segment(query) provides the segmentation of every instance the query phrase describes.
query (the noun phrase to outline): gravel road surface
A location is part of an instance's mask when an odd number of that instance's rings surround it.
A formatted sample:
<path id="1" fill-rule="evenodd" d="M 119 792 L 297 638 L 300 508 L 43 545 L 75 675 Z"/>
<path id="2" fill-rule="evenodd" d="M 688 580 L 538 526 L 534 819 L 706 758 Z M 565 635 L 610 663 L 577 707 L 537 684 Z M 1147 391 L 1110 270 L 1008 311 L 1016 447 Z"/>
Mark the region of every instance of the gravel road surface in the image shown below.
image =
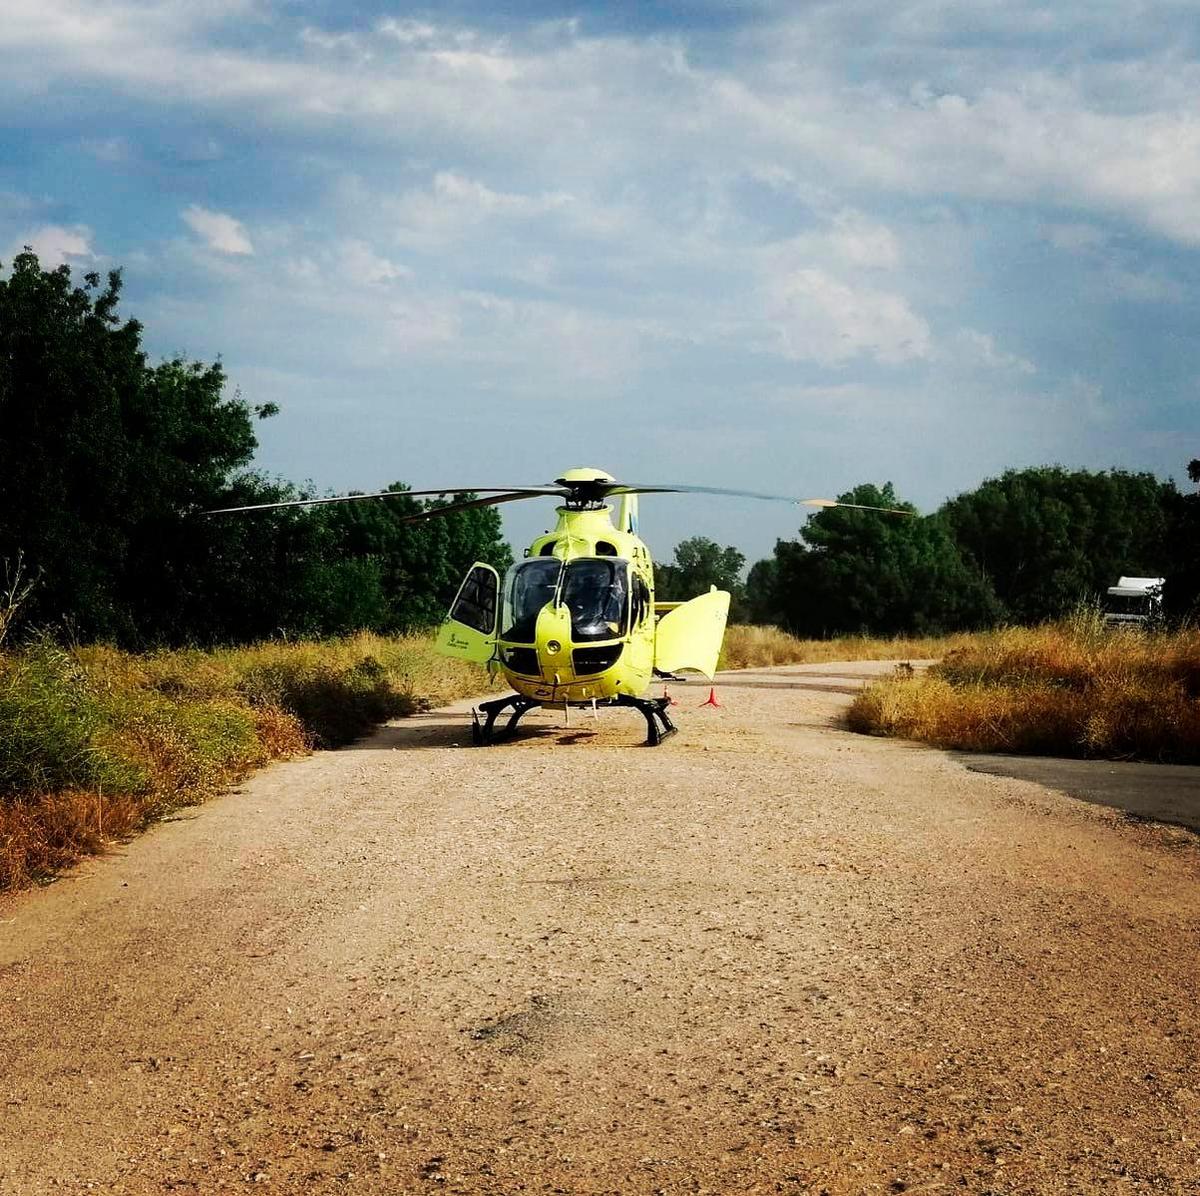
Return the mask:
<path id="1" fill-rule="evenodd" d="M 681 733 L 656 750 L 638 746 L 645 725 L 634 711 L 603 712 L 598 721 L 537 713 L 517 743 L 470 749 L 461 705 L 391 725 L 360 745 L 271 768 L 226 797 L 170 821 L 43 890 L 0 902 L 0 1194 L 80 1192 L 501 1193 L 1200 1193 L 1200 838 L 1065 796 L 1030 780 L 975 772 L 945 753 L 839 730 L 849 691 L 882 665 L 823 665 L 725 675 L 717 688 L 721 709 L 698 708 L 708 686 L 672 686 Z"/>

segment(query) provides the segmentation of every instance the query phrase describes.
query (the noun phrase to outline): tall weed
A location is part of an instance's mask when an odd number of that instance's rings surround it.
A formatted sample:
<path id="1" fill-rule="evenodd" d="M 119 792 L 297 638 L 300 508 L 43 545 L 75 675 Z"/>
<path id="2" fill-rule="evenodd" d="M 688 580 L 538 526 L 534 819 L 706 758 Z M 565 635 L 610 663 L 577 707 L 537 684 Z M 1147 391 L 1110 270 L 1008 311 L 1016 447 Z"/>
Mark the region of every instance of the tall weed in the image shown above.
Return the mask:
<path id="1" fill-rule="evenodd" d="M 266 644 L 207 652 L 196 650 L 130 654 L 102 644 L 66 649 L 46 641 L 0 655 L 0 891 L 26 885 L 179 806 L 202 801 L 268 761 L 349 742 L 380 721 L 484 689 L 485 671 L 437 656 L 428 637 L 385 638 L 363 634 L 339 640 Z"/>
<path id="2" fill-rule="evenodd" d="M 924 676 L 891 678 L 868 688 L 854 701 L 848 716 L 851 728 L 868 733 L 899 735 L 952 749 L 1183 762 L 1200 762 L 1200 630 L 1188 629 L 1172 633 L 1153 629 L 1108 629 L 1094 612 L 1083 611 L 1068 619 L 1036 628 L 1010 628 L 984 634 L 950 652 Z"/>
<path id="3" fill-rule="evenodd" d="M 831 661 L 928 659 L 940 657 L 957 647 L 971 642 L 971 636 L 874 638 L 862 636 L 850 636 L 827 640 L 802 640 L 774 626 L 732 625 L 727 628 L 719 667 L 723 669 L 759 668 L 790 664 L 819 663 Z"/>

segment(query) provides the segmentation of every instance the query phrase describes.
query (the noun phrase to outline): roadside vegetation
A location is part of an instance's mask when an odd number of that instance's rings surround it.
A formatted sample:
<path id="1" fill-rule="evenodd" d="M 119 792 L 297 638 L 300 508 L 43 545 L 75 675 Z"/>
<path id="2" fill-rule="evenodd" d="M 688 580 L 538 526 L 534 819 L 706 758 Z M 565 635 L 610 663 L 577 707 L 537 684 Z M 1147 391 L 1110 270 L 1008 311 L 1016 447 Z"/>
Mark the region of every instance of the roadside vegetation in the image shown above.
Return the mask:
<path id="1" fill-rule="evenodd" d="M 0 890 L 27 883 L 183 804 L 198 802 L 270 760 L 349 741 L 375 722 L 482 688 L 484 673 L 435 657 L 423 630 L 441 618 L 472 561 L 487 561 L 502 571 L 512 559 L 496 507 L 465 504 L 443 518 L 410 523 L 406 519 L 445 502 L 393 481 L 386 499 L 218 516 L 212 511 L 312 496 L 311 491 L 255 469 L 256 424 L 279 410 L 229 393 L 220 362 L 148 361 L 138 320 L 119 315 L 122 276 L 44 268 L 28 249 L 0 275 L 0 640 L 0 774 Z M 838 496 L 845 502 L 904 509 L 906 517 L 836 506 L 815 513 L 742 579 L 743 553 L 700 536 L 683 541 L 657 569 L 660 599 L 686 599 L 715 585 L 731 592 L 737 622 L 728 634 L 721 666 L 731 669 L 841 659 L 945 659 L 929 676 L 873 688 L 854 705 L 859 729 L 909 735 L 949 746 L 1197 759 L 1197 634 L 1106 636 L 1085 619 L 1026 632 L 980 630 L 1058 617 L 1126 574 L 1165 578 L 1165 611 L 1179 623 L 1200 613 L 1200 495 L 1145 473 L 1046 466 L 1005 472 L 923 516 L 888 484 L 863 483 Z M 172 645 L 258 644 L 209 651 Z M 1200 459 L 1193 459 L 1187 479 L 1200 488 Z"/>
<path id="2" fill-rule="evenodd" d="M 984 633 L 949 651 L 942 661 L 921 675 L 905 670 L 862 691 L 849 710 L 849 726 L 860 732 L 906 737 L 949 749 L 1190 763 L 1200 763 L 1200 629 L 1192 628 L 1172 632 L 1140 629 L 1106 630 L 1098 613 L 1086 611 L 1060 621 L 1029 629 L 1013 628 Z"/>
<path id="3" fill-rule="evenodd" d="M 364 633 L 337 639 L 266 642 L 241 648 L 164 650 L 134 654 L 108 645 L 65 646 L 46 636 L 0 653 L 0 878 L 0 892 L 23 887 L 132 834 L 180 807 L 202 803 L 267 763 L 350 742 L 376 724 L 483 690 L 488 685 L 485 670 L 436 655 L 429 635 L 388 637 Z M 921 639 L 852 637 L 830 641 L 804 641 L 771 627 L 731 626 L 727 634 L 722 668 L 742 668 L 837 659 L 914 659 L 941 656 L 966 638 Z"/>
<path id="4" fill-rule="evenodd" d="M 102 645 L 66 647 L 44 637 L 0 653 L 0 890 L 20 889 L 182 807 L 201 803 L 267 763 L 350 742 L 377 723 L 484 690 L 486 671 L 436 655 L 428 635 L 388 637 L 362 633 L 332 640 L 273 641 L 241 648 L 164 650 L 137 654 Z M 895 676 L 865 689 L 850 707 L 850 726 L 860 732 L 901 736 L 955 749 L 1200 762 L 1200 630 L 1106 632 L 1098 615 L 1084 613 L 1043 627 L 937 637 L 800 639 L 773 627 L 733 625 L 727 633 L 721 668 L 733 669 L 840 660 L 940 660 L 924 674 L 901 667 Z"/>
<path id="5" fill-rule="evenodd" d="M 773 626 L 732 625 L 727 628 L 719 666 L 723 669 L 748 669 L 790 664 L 820 663 L 826 661 L 935 659 L 972 642 L 976 638 L 966 634 L 921 637 L 901 636 L 894 637 L 844 636 L 832 639 L 802 639 Z"/>
<path id="6" fill-rule="evenodd" d="M 183 806 L 200 803 L 267 762 L 349 742 L 377 723 L 484 689 L 485 671 L 435 655 L 429 636 L 388 638 L 362 634 L 330 641 L 279 642 L 215 651 L 186 650 L 133 654 L 104 646 L 65 648 L 45 639 L 0 655 L 0 885 L 0 892 L 25 886 Z"/>

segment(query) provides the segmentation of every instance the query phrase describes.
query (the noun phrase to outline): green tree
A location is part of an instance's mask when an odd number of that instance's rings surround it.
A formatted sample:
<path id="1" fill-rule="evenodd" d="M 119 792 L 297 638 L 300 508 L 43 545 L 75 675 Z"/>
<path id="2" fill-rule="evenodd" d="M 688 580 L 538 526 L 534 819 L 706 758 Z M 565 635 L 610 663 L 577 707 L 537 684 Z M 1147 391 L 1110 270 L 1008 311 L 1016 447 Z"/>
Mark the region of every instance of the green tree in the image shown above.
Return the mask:
<path id="1" fill-rule="evenodd" d="M 398 516 L 424 509 L 412 498 L 204 517 L 205 510 L 310 497 L 292 485 L 247 470 L 257 447 L 252 418 L 276 414 L 274 403 L 251 409 L 239 396 L 226 397 L 222 367 L 175 359 L 150 367 L 142 350 L 140 323 L 117 318 L 121 274 L 86 275 L 83 286 L 73 286 L 68 268 L 44 271 L 31 251 L 17 256 L 10 278 L 0 280 L 0 561 L 21 562 L 38 584 L 14 617 L 125 643 L 244 641 L 282 633 L 321 635 L 367 627 L 391 632 L 438 621 L 471 561 L 482 558 L 504 569 L 511 559 L 495 508 L 482 508 L 417 525 L 400 524 Z"/>
<path id="2" fill-rule="evenodd" d="M 1163 575 L 1169 522 L 1165 502 L 1170 488 L 1148 473 L 1070 471 L 1055 466 L 1009 471 L 946 503 L 940 511 L 965 558 L 988 575 L 1010 619 L 1033 623 L 1062 613 L 1080 601 L 1096 598 L 1121 575 Z"/>
<path id="3" fill-rule="evenodd" d="M 174 587 L 180 592 L 179 616 L 165 638 L 209 642 L 245 642 L 283 634 L 291 636 L 328 634 L 331 630 L 331 592 L 345 592 L 345 583 L 327 565 L 333 556 L 330 537 L 311 509 L 293 507 L 266 511 L 194 517 L 183 522 L 180 548 L 173 555 L 181 570 Z M 218 500 L 205 507 L 222 507 L 286 501 L 312 496 L 283 481 L 269 479 L 255 473 L 244 473 L 232 478 Z"/>
<path id="4" fill-rule="evenodd" d="M 1166 555 L 1163 575 L 1166 579 L 1164 602 L 1167 615 L 1173 620 L 1200 620 L 1200 490 L 1184 495 L 1172 489 L 1166 499 L 1169 551 Z M 1187 471 L 1190 481 L 1200 486 L 1200 459 L 1194 459 L 1188 463 Z"/>
<path id="5" fill-rule="evenodd" d="M 1000 611 L 986 578 L 962 559 L 944 522 L 938 516 L 918 518 L 914 507 L 899 500 L 890 482 L 881 487 L 861 485 L 841 496 L 839 501 L 913 511 L 913 518 L 842 508 L 827 508 L 810 517 L 799 541 L 779 541 L 775 557 L 774 598 L 787 629 L 799 635 L 821 637 L 845 633 L 924 634 L 986 625 L 995 621 Z"/>
<path id="6" fill-rule="evenodd" d="M 673 563 L 657 566 L 655 570 L 656 597 L 663 601 L 685 601 L 706 592 L 713 586 L 731 593 L 730 621 L 739 621 L 743 616 L 744 589 L 741 580 L 741 572 L 745 563 L 745 556 L 733 547 L 722 547 L 709 538 L 698 536 L 684 540 L 676 546 Z"/>
<path id="7" fill-rule="evenodd" d="M 444 616 L 466 572 L 475 560 L 492 564 L 501 574 L 512 562 L 511 550 L 502 537 L 501 515 L 495 506 L 482 507 L 416 523 L 402 523 L 403 517 L 449 504 L 447 499 L 422 502 L 404 495 L 407 485 L 397 482 L 387 488 L 398 497 L 363 502 L 331 505 L 316 509 L 327 530 L 335 559 L 359 562 L 361 568 L 373 570 L 374 614 L 368 625 L 383 631 L 401 631 L 437 623 Z M 459 495 L 455 501 L 470 500 L 471 495 Z"/>
<path id="8" fill-rule="evenodd" d="M 219 498 L 229 472 L 248 463 L 255 447 L 251 413 L 241 400 L 224 398 L 222 368 L 175 361 L 149 368 L 140 344 L 141 325 L 116 317 L 121 282 L 119 272 L 86 275 L 83 287 L 73 286 L 67 267 L 44 271 L 29 250 L 16 257 L 10 278 L 0 280 L 0 558 L 13 560 L 20 552 L 40 580 L 24 614 L 43 624 L 67 620 L 80 634 L 130 640 L 161 633 L 163 620 L 173 623 L 183 565 L 177 555 L 187 538 L 184 525 L 195 510 Z"/>
<path id="9" fill-rule="evenodd" d="M 776 556 L 757 561 L 749 571 L 745 585 L 745 621 L 759 625 L 774 625 L 782 623 L 783 619 L 778 594 L 778 561 Z"/>

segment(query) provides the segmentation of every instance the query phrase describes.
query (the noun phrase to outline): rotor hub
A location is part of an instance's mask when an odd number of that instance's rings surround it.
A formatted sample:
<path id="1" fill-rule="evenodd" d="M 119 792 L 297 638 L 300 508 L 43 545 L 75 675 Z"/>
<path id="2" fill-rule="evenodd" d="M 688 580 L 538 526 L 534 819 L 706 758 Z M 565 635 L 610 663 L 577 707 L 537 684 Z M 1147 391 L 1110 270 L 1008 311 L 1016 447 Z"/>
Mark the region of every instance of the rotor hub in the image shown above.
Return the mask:
<path id="1" fill-rule="evenodd" d="M 617 484 L 614 478 L 605 471 L 591 467 L 581 467 L 566 471 L 562 477 L 555 479 L 555 484 L 563 487 L 568 492 L 565 498 L 565 505 L 571 510 L 594 510 L 602 507 L 605 500 Z"/>

